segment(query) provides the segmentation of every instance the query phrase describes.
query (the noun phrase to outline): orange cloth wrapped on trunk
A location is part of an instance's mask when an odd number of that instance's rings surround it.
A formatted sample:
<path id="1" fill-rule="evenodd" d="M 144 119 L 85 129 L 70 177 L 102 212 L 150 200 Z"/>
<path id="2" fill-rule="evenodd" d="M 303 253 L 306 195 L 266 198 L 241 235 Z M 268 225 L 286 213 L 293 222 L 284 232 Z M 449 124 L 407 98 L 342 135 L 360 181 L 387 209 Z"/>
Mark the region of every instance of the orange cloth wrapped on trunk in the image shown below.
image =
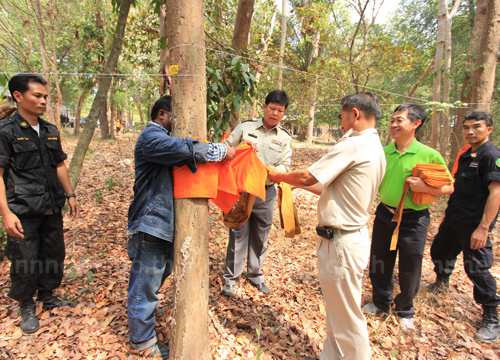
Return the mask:
<path id="1" fill-rule="evenodd" d="M 173 172 L 174 180 L 174 198 L 208 198 L 226 213 L 230 211 L 236 203 L 240 197 L 240 192 L 243 191 L 256 196 L 265 201 L 266 196 L 265 183 L 267 177 L 267 173 L 266 169 L 250 145 L 245 145 L 237 146 L 235 155 L 232 159 L 226 162 L 221 162 L 201 164 L 197 164 L 198 170 L 194 175 L 187 167 L 174 168 Z"/>

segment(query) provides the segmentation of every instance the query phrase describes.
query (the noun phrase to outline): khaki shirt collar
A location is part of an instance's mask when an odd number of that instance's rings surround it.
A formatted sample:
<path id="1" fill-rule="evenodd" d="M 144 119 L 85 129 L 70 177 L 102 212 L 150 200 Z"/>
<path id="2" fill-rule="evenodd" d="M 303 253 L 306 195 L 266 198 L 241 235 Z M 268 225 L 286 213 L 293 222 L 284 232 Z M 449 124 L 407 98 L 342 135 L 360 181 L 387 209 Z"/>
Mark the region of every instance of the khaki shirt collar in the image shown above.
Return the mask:
<path id="1" fill-rule="evenodd" d="M 258 129 L 262 127 L 265 131 L 268 131 L 264 125 L 263 122 L 263 118 L 259 118 L 257 124 L 257 129 Z M 276 130 L 276 132 L 278 132 L 280 123 L 277 125 L 269 130 L 269 131 Z"/>

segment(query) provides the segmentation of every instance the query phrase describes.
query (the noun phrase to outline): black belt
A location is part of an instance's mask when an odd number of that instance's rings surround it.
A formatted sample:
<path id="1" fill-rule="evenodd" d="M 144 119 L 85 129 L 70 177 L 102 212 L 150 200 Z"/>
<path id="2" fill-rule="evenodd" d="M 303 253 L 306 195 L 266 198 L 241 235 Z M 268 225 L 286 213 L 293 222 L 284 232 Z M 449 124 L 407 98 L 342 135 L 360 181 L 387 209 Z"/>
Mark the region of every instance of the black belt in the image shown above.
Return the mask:
<path id="1" fill-rule="evenodd" d="M 384 203 L 381 204 L 392 214 L 395 214 L 396 208 L 389 206 Z M 403 214 L 408 214 L 417 212 L 423 210 L 407 209 L 403 209 Z"/>

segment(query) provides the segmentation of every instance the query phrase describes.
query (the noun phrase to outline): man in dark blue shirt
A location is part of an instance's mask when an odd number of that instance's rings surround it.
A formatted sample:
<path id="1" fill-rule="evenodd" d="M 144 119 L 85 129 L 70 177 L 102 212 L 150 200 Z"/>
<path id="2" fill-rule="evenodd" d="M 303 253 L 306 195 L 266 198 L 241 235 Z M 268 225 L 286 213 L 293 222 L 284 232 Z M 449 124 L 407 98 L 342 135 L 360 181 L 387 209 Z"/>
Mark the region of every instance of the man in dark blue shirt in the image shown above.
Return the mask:
<path id="1" fill-rule="evenodd" d="M 189 138 L 184 139 L 171 136 L 172 119 L 171 96 L 164 96 L 154 104 L 151 114 L 152 121 L 138 137 L 135 149 L 135 173 L 134 198 L 129 208 L 128 221 L 128 231 L 130 236 L 128 244 L 128 254 L 132 262 L 129 281 L 128 308 L 128 321 L 132 348 L 139 351 L 149 350 L 148 356 L 159 356 L 165 359 L 169 356 L 169 347 L 157 339 L 155 328 L 156 322 L 154 314 L 158 303 L 158 292 L 166 278 L 171 274 L 173 268 L 174 234 L 174 205 L 172 171 L 173 167 L 188 166 L 193 173 L 197 171 L 196 163 L 214 162 L 231 159 L 234 155 L 234 149 L 223 144 L 205 143 Z"/>
<path id="2" fill-rule="evenodd" d="M 489 236 L 496 222 L 500 206 L 500 150 L 488 140 L 493 128 L 492 116 L 488 113 L 482 111 L 474 110 L 465 116 L 463 123 L 463 135 L 466 142 L 472 146 L 460 156 L 456 175 L 455 189 L 449 200 L 444 219 L 435 238 L 431 248 L 431 256 L 435 266 L 434 270 L 437 275 L 436 282 L 426 287 L 432 291 L 449 291 L 449 278 L 454 268 L 457 256 L 463 252 L 465 270 L 474 285 L 474 300 L 483 306 L 483 321 L 481 327 L 475 336 L 476 341 L 495 342 L 500 338 L 500 322 L 498 316 L 497 308 L 500 303 L 495 278 L 488 272 L 493 263 L 492 245 Z"/>

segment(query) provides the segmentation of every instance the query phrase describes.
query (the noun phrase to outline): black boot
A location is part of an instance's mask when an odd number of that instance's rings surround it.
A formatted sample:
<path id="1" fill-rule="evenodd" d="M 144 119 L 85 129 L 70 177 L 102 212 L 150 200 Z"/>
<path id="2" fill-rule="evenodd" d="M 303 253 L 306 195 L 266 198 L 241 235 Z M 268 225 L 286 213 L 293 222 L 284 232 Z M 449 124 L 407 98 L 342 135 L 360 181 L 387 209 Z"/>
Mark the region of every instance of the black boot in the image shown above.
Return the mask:
<path id="1" fill-rule="evenodd" d="M 500 321 L 498 315 L 497 306 L 483 306 L 483 319 L 481 327 L 475 335 L 475 340 L 483 342 L 497 342 L 500 338 Z"/>
<path id="2" fill-rule="evenodd" d="M 29 334 L 36 332 L 39 328 L 39 319 L 35 316 L 36 312 L 36 306 L 33 300 L 28 300 L 20 304 L 20 312 L 22 320 L 21 321 L 20 326 L 24 333 Z"/>
<path id="3" fill-rule="evenodd" d="M 45 292 L 43 293 L 39 293 L 37 299 L 37 301 L 39 301 L 43 302 L 43 309 L 46 310 L 51 310 L 55 308 L 58 308 L 66 306 L 72 306 L 69 302 L 62 300 L 53 295 L 52 292 Z"/>
<path id="4" fill-rule="evenodd" d="M 435 283 L 426 286 L 426 289 L 431 292 L 437 293 L 446 292 L 450 291 L 449 278 L 449 276 L 437 276 L 436 281 Z"/>

